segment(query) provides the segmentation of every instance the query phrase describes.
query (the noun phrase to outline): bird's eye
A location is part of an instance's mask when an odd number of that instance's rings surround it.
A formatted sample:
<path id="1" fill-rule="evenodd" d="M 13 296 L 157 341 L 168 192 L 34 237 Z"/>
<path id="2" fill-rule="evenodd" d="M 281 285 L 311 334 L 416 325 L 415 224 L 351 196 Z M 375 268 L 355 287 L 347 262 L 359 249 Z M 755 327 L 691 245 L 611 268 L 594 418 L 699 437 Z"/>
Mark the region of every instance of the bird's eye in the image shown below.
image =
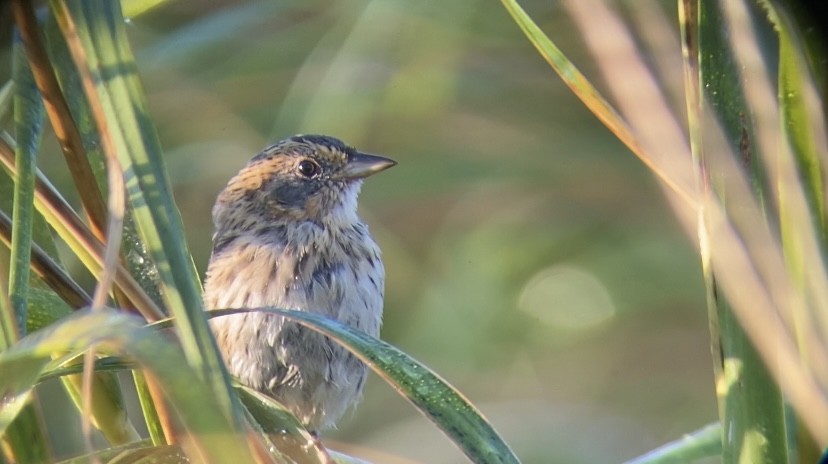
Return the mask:
<path id="1" fill-rule="evenodd" d="M 318 164 L 310 160 L 302 160 L 297 167 L 298 171 L 301 175 L 305 177 L 310 178 L 314 177 L 319 174 L 320 168 Z"/>

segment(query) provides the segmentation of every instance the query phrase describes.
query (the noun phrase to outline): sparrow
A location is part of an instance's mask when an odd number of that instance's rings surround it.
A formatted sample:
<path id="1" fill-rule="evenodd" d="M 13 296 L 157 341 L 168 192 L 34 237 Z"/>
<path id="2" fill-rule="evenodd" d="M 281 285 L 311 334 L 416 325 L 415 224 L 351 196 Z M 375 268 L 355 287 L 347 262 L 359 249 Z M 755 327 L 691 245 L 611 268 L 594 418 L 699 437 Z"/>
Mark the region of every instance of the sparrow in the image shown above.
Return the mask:
<path id="1" fill-rule="evenodd" d="M 360 152 L 333 137 L 318 135 L 297 135 L 275 143 L 252 158 L 219 194 L 212 212 L 215 231 L 204 287 L 204 307 L 211 309 L 272 307 L 305 311 L 331 318 L 374 337 L 379 337 L 383 308 L 385 274 L 379 247 L 357 212 L 357 201 L 363 179 L 396 165 L 392 159 Z M 286 406 L 311 432 L 333 427 L 338 419 L 361 398 L 368 367 L 333 340 L 277 315 L 255 311 L 211 319 L 211 325 L 229 372 L 243 384 L 271 396 Z"/>

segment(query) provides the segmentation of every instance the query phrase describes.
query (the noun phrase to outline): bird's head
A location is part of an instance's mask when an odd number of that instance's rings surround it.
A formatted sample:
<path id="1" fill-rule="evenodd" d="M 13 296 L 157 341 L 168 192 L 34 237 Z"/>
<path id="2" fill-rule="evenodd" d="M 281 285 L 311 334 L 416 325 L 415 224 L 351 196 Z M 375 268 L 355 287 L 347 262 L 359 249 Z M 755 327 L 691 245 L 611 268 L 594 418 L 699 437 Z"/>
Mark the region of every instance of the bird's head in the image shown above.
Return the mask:
<path id="1" fill-rule="evenodd" d="M 265 149 L 257 155 L 231 180 L 220 194 L 213 211 L 214 221 L 220 227 L 228 222 L 243 219 L 239 215 L 252 219 L 324 222 L 328 220 L 349 220 L 356 217 L 356 203 L 362 179 L 394 166 L 396 162 L 384 157 L 362 153 L 332 137 L 317 135 L 298 135 L 281 141 Z"/>

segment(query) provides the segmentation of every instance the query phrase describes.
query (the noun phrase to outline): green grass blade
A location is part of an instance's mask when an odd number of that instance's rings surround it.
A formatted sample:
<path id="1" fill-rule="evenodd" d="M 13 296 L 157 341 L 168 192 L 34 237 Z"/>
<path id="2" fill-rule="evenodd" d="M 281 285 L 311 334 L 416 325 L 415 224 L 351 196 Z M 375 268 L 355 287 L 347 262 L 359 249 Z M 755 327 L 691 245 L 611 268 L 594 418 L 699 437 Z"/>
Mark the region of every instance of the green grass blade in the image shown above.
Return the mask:
<path id="1" fill-rule="evenodd" d="M 460 448 L 471 461 L 481 463 L 519 463 L 517 457 L 483 416 L 463 395 L 432 371 L 392 345 L 337 322 L 315 314 L 299 311 L 268 308 L 258 308 L 254 310 L 280 315 L 295 321 L 327 336 L 344 346 L 363 361 L 437 426 Z M 210 317 L 249 311 L 245 310 L 209 310 Z"/>
<path id="2" fill-rule="evenodd" d="M 819 250 L 824 257 L 828 240 L 828 219 L 826 215 L 825 196 L 824 161 L 821 157 L 816 135 L 824 126 L 825 122 L 817 105 L 819 100 L 807 62 L 804 41 L 795 29 L 789 16 L 775 4 L 766 0 L 759 0 L 778 36 L 779 44 L 778 95 L 783 130 L 789 142 L 813 225 L 817 231 Z M 789 213 L 783 196 L 780 200 L 781 224 L 786 259 L 798 286 L 808 292 L 813 291 L 814 267 L 822 263 L 808 262 L 815 258 L 801 246 L 802 241 L 791 228 L 796 216 Z M 822 451 L 801 421 L 796 428 L 797 438 L 797 452 L 802 462 L 817 462 Z M 797 339 L 804 359 L 813 358 L 809 352 L 807 338 L 804 334 L 810 324 L 809 317 L 799 313 L 797 317 Z M 821 307 L 820 298 L 812 306 Z M 780 197 L 787 190 L 780 188 Z"/>
<path id="3" fill-rule="evenodd" d="M 163 428 L 148 385 L 145 375 L 140 372 L 133 372 L 136 392 L 142 412 L 143 417 L 152 443 L 158 446 L 165 444 L 165 438 Z M 96 370 L 99 368 L 96 364 Z"/>
<path id="4" fill-rule="evenodd" d="M 15 47 L 14 78 L 15 82 L 14 112 L 15 116 L 15 130 L 18 142 L 15 155 L 18 168 L 14 191 L 13 220 L 9 298 L 15 314 L 15 326 L 8 327 L 4 324 L 3 331 L 9 341 L 14 342 L 25 330 L 30 270 L 29 264 L 32 236 L 35 166 L 37 151 L 44 120 L 44 108 L 34 83 L 22 46 L 18 43 Z"/>
<path id="5" fill-rule="evenodd" d="M 711 326 L 719 329 L 711 334 L 714 345 L 721 350 L 721 356 L 714 356 L 718 374 L 716 381 L 722 429 L 728 431 L 723 436 L 723 463 L 751 462 L 768 464 L 786 462 L 788 455 L 785 414 L 781 393 L 730 306 L 720 291 L 713 287 L 709 292 L 716 319 L 711 322 Z M 761 168 L 751 121 L 745 116 L 751 114 L 743 93 L 744 82 L 737 78 L 740 74 L 728 38 L 728 30 L 718 2 L 710 0 L 700 0 L 698 14 L 700 83 L 699 88 L 706 90 L 701 98 L 708 103 L 716 115 L 732 149 L 741 159 L 744 170 L 752 175 L 750 181 L 760 202 L 765 193 L 762 186 L 767 185 Z M 713 172 L 710 182 L 719 198 L 728 198 L 726 183 L 716 177 L 719 173 Z M 708 286 L 716 287 L 716 276 L 711 275 L 707 282 Z M 705 154 L 702 150 L 702 163 L 706 165 Z"/>
<path id="6" fill-rule="evenodd" d="M 33 208 L 35 161 L 44 118 L 44 108 L 37 91 L 21 44 L 17 40 L 14 47 L 14 64 L 13 68 L 15 86 L 14 107 L 15 130 L 19 143 L 16 148 L 16 162 L 19 167 L 14 189 L 13 224 L 11 242 L 11 262 L 9 280 L 9 300 L 11 305 L 0 320 L 0 325 L 3 333 L 1 351 L 15 342 L 25 333 L 27 316 L 30 275 L 29 265 L 32 241 Z M 4 438 L 14 459 L 20 462 L 42 462 L 49 459 L 46 435 L 40 418 L 36 410 L 36 402 L 22 405 L 20 413 L 10 425 Z"/>
<path id="7" fill-rule="evenodd" d="M 714 457 L 720 454 L 722 450 L 722 435 L 721 424 L 717 422 L 705 426 L 684 436 L 679 439 L 659 447 L 641 456 L 625 462 L 625 464 L 664 464 L 687 463 L 706 458 Z"/>
<path id="8" fill-rule="evenodd" d="M 53 362 L 51 356 L 56 352 L 64 360 L 78 355 L 94 344 L 99 353 L 126 355 L 152 374 L 159 382 L 181 421 L 181 443 L 191 460 L 195 462 L 253 462 L 245 442 L 215 403 L 215 397 L 192 368 L 188 367 L 180 350 L 159 333 L 142 326 L 139 320 L 114 311 L 104 310 L 92 312 L 79 312 L 37 333 L 30 335 L 0 355 L 0 394 L 7 399 L 0 410 L 0 434 L 7 428 L 10 421 L 15 418 L 39 378 Z"/>
<path id="9" fill-rule="evenodd" d="M 62 1 L 52 1 L 52 9 L 68 42 L 75 62 L 82 73 L 91 73 L 94 90 L 85 88 L 102 135 L 112 137 L 112 143 L 127 176 L 126 181 L 134 216 L 142 237 L 150 248 L 164 287 L 162 292 L 168 307 L 176 319 L 178 334 L 189 364 L 194 367 L 216 393 L 218 402 L 228 415 L 240 422 L 241 414 L 231 398 L 229 379 L 203 314 L 199 281 L 183 235 L 181 219 L 172 197 L 156 132 L 148 115 L 145 99 L 135 68 L 135 64 L 126 35 L 119 2 L 71 2 L 71 15 Z M 83 50 L 74 50 L 70 42 L 79 39 Z"/>
<path id="10" fill-rule="evenodd" d="M 818 100 L 815 90 L 808 84 L 812 80 L 803 50 L 803 42 L 793 27 L 789 18 L 781 13 L 771 1 L 759 0 L 766 12 L 778 35 L 779 41 L 779 64 L 778 89 L 783 128 L 791 144 L 806 190 L 812 214 L 818 224 L 823 242 L 827 239 L 828 227 L 826 220 L 824 168 L 815 136 L 815 130 L 820 130 L 825 121 L 814 121 L 814 116 L 820 112 L 813 107 Z"/>

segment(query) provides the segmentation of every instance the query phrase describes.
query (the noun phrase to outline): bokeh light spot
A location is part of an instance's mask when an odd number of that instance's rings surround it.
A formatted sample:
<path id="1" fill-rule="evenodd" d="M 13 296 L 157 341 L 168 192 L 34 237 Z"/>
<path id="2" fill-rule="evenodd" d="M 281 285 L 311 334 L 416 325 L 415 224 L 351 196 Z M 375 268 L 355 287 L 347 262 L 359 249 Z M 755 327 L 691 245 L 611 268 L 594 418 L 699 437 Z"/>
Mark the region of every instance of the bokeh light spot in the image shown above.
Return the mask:
<path id="1" fill-rule="evenodd" d="M 542 270 L 532 277 L 523 288 L 518 299 L 518 308 L 543 322 L 559 330 L 583 330 L 598 325 L 614 316 L 616 309 L 611 297 L 603 283 L 592 274 L 571 266 L 554 266 Z"/>

